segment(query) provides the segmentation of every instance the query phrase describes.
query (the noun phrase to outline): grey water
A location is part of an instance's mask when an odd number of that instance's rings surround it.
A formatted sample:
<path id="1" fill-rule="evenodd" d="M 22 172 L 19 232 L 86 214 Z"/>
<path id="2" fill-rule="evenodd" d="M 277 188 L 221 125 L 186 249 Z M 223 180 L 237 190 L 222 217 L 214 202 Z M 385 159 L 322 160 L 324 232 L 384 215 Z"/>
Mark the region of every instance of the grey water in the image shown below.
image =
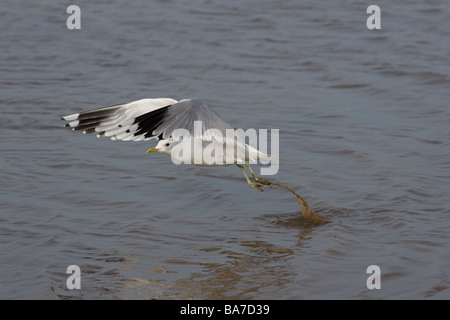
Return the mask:
<path id="1" fill-rule="evenodd" d="M 381 29 L 369 30 L 366 25 L 368 4 L 358 1 L 340 0 L 334 2 L 257 0 L 231 1 L 76 1 L 81 10 L 81 29 L 67 29 L 69 1 L 0 0 L 0 299 L 450 299 L 450 4 L 446 1 L 380 1 Z M 240 170 L 234 166 L 208 168 L 174 164 L 165 155 L 145 152 L 157 142 L 124 142 L 101 139 L 64 128 L 60 116 L 142 98 L 200 98 L 236 128 L 279 129 L 281 162 L 278 174 L 266 178 L 289 186 L 305 199 L 313 210 L 330 222 L 316 227 L 301 218 L 301 209 L 295 197 L 284 189 L 271 188 L 261 192 L 248 186 Z M 66 269 L 71 265 L 80 266 L 81 289 L 68 289 Z M 368 289 L 368 266 L 379 266 L 381 289 Z"/>

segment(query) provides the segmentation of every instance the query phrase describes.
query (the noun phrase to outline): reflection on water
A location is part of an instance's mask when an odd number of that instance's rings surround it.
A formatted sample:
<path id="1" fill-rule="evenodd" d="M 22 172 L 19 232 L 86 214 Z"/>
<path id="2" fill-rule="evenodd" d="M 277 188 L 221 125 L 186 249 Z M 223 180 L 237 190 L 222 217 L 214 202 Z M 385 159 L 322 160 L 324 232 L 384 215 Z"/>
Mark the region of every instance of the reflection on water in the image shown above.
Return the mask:
<path id="1" fill-rule="evenodd" d="M 99 297 L 110 296 L 120 299 L 256 299 L 263 295 L 275 294 L 281 288 L 295 279 L 297 271 L 291 267 L 289 262 L 292 256 L 296 254 L 295 250 L 290 246 L 284 247 L 262 240 L 241 240 L 234 238 L 228 240 L 221 246 L 213 246 L 200 248 L 198 254 L 192 257 L 166 259 L 151 267 L 143 269 L 139 276 L 132 275 L 144 261 L 161 260 L 160 257 L 141 255 L 131 255 L 124 257 L 115 252 L 101 254 L 93 264 L 85 264 L 80 266 L 83 271 L 84 282 L 89 282 L 89 288 L 80 292 L 69 291 L 62 286 L 51 288 L 56 296 L 63 299 L 83 298 L 85 290 L 94 290 Z M 266 221 L 274 227 L 291 228 L 298 231 L 298 240 L 296 246 L 301 248 L 303 241 L 308 239 L 315 226 L 299 212 L 283 215 L 266 215 L 258 220 Z M 217 262 L 204 261 L 203 253 L 209 256 L 214 255 Z M 106 286 L 97 279 L 107 279 L 113 283 Z M 195 270 L 191 273 L 178 272 L 185 268 Z M 61 278 L 62 274 L 54 274 L 54 278 Z M 96 265 L 96 261 L 103 266 Z M 236 248 L 236 251 L 228 248 Z"/>
<path id="2" fill-rule="evenodd" d="M 220 256 L 221 263 L 186 260 L 178 259 L 166 260 L 160 268 L 150 269 L 147 278 L 131 278 L 126 281 L 126 287 L 131 289 L 131 292 L 140 292 L 140 298 L 157 299 L 255 299 L 270 292 L 276 294 L 277 289 L 290 282 L 295 277 L 296 273 L 289 265 L 289 259 L 295 252 L 290 248 L 278 246 L 267 242 L 258 240 L 246 241 L 239 241 L 235 239 L 227 241 L 227 247 L 233 247 L 240 248 L 240 251 L 234 251 L 220 247 L 211 247 L 199 249 L 203 252 Z M 177 273 L 169 270 L 172 265 L 182 266 L 189 265 L 197 270 L 185 278 L 177 278 L 173 281 L 154 280 L 155 276 L 166 274 Z M 312 231 L 304 229 L 300 233 L 298 245 L 302 244 L 300 240 Z"/>

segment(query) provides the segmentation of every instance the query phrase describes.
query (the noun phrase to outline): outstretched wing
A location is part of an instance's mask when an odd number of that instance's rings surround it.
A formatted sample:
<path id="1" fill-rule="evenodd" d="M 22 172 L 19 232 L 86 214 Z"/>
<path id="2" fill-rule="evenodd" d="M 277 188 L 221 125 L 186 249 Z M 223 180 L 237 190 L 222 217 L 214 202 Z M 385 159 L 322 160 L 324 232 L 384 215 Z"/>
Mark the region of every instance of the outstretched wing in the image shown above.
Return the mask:
<path id="1" fill-rule="evenodd" d="M 65 127 L 70 127 L 74 130 L 81 130 L 85 133 L 92 133 L 96 132 L 98 137 L 109 137 L 113 140 L 136 141 L 147 140 L 155 138 L 162 139 L 171 138 L 176 140 L 180 137 L 173 132 L 177 133 L 176 129 L 184 129 L 188 131 L 192 137 L 194 134 L 194 125 L 195 121 L 201 121 L 202 126 L 202 130 L 199 134 L 209 129 L 217 129 L 222 133 L 222 137 L 225 137 L 226 129 L 233 129 L 218 114 L 204 103 L 198 100 L 188 99 L 178 101 L 168 98 L 161 98 L 157 99 L 143 99 L 125 104 L 101 108 L 62 117 L 62 120 L 68 121 Z"/>
<path id="2" fill-rule="evenodd" d="M 176 131 L 178 129 L 183 129 L 189 132 L 190 137 L 197 138 L 204 140 L 212 140 L 212 136 L 217 140 L 222 140 L 226 135 L 226 129 L 233 129 L 230 125 L 223 120 L 220 115 L 202 101 L 194 99 L 186 99 L 172 105 L 167 109 L 167 113 L 162 122 L 152 133 L 156 135 L 162 135 L 163 139 L 170 138 L 176 140 L 180 140 L 182 132 Z M 218 130 L 221 133 L 215 134 Z M 215 129 L 215 132 L 211 130 L 207 129 Z"/>

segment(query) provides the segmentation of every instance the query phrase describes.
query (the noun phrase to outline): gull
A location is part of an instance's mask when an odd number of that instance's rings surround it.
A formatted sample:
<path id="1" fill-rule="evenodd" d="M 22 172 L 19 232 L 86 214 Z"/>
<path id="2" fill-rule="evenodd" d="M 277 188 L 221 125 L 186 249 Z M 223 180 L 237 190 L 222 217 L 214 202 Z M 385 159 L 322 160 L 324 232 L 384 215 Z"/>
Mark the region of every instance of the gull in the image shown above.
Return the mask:
<path id="1" fill-rule="evenodd" d="M 154 99 L 143 99 L 123 104 L 99 108 L 61 117 L 67 122 L 64 126 L 76 131 L 81 131 L 86 134 L 96 133 L 98 138 L 108 137 L 113 140 L 134 141 L 158 140 L 157 146 L 147 149 L 147 153 L 158 152 L 171 157 L 173 162 L 177 164 L 183 163 L 204 166 L 211 166 L 236 165 L 243 173 L 248 184 L 257 190 L 264 191 L 263 185 L 269 188 L 275 186 L 280 187 L 289 191 L 296 197 L 302 209 L 302 215 L 314 224 L 319 225 L 328 222 L 311 210 L 305 200 L 290 187 L 276 182 L 271 182 L 256 176 L 250 165 L 258 161 L 279 162 L 279 158 L 262 152 L 248 144 L 240 137 L 230 133 L 235 131 L 222 117 L 205 103 L 196 99 L 184 99 L 179 101 L 169 98 L 158 98 Z M 241 164 L 246 164 L 255 181 L 251 181 L 244 168 Z"/>
<path id="2" fill-rule="evenodd" d="M 148 154 L 156 151 L 171 157 L 173 162 L 206 166 L 236 165 L 243 173 L 248 184 L 254 188 L 263 191 L 262 185 L 271 185 L 272 183 L 256 176 L 249 163 L 255 163 L 259 160 L 269 161 L 279 161 L 278 157 L 271 156 L 258 150 L 237 137 L 226 135 L 234 128 L 223 120 L 221 116 L 205 103 L 196 99 L 184 99 L 179 101 L 169 98 L 157 98 L 155 99 L 143 99 L 123 104 L 99 108 L 65 116 L 61 119 L 68 122 L 65 126 L 77 131 L 81 131 L 86 134 L 96 133 L 98 138 L 108 137 L 113 140 L 132 141 L 158 140 L 157 146 L 147 150 Z M 255 181 L 251 181 L 244 168 L 241 164 L 246 164 Z M 206 147 L 210 152 L 205 155 Z"/>

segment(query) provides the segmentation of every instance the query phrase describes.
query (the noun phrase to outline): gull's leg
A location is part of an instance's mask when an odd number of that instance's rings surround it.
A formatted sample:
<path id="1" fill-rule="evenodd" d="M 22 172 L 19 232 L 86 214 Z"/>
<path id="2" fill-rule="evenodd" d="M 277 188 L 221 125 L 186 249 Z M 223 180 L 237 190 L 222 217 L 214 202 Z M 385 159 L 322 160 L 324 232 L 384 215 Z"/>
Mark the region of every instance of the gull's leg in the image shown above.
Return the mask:
<path id="1" fill-rule="evenodd" d="M 273 183 L 264 179 L 257 177 L 254 173 L 249 163 L 250 162 L 245 162 L 246 166 L 248 167 L 254 178 L 256 182 L 263 184 L 263 185 L 276 186 L 283 188 L 289 191 L 297 198 L 298 202 L 302 208 L 302 215 L 306 217 L 313 223 L 319 225 L 327 222 L 311 210 L 305 200 L 293 190 L 293 189 L 286 185 L 282 185 L 278 183 Z M 256 184 L 259 188 L 255 187 L 249 179 L 246 174 L 242 166 L 238 165 L 244 173 L 246 177 L 249 184 L 262 191 L 262 187 Z"/>
<path id="2" fill-rule="evenodd" d="M 248 167 L 256 182 L 260 183 L 264 185 L 272 185 L 273 183 L 264 179 L 257 177 L 253 171 L 249 163 L 249 162 L 246 161 L 245 163 L 247 167 Z"/>
<path id="3" fill-rule="evenodd" d="M 236 164 L 241 170 L 243 173 L 249 185 L 256 189 L 261 190 L 259 191 L 263 191 L 263 188 L 259 185 L 258 184 L 251 181 L 247 175 L 243 166 L 238 164 Z"/>

